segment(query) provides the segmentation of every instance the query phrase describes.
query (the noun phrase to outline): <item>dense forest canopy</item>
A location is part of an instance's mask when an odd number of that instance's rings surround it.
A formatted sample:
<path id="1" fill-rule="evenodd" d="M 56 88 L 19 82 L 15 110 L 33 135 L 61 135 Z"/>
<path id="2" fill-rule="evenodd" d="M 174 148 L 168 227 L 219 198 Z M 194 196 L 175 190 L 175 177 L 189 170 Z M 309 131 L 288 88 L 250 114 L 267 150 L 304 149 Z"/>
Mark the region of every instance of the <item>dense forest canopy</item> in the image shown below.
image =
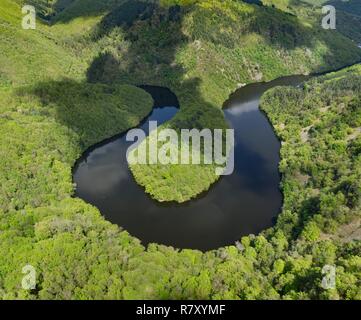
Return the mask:
<path id="1" fill-rule="evenodd" d="M 361 52 L 357 46 L 360 34 L 351 30 L 359 20 L 345 19 L 343 30 L 323 30 L 320 26 L 321 13 L 308 4 L 294 1 L 261 5 L 232 0 L 184 1 L 65 0 L 53 1 L 31 0 L 40 13 L 36 30 L 21 30 L 21 0 L 1 0 L 0 8 L 0 298 L 51 299 L 361 299 L 360 201 L 361 197 L 361 113 L 361 66 L 355 66 L 311 80 L 299 88 L 273 89 L 263 97 L 262 106 L 283 143 L 281 169 L 284 206 L 275 226 L 261 234 L 243 237 L 237 245 L 204 253 L 194 250 L 180 250 L 155 244 L 144 247 L 139 240 L 104 219 L 98 210 L 73 196 L 72 167 L 82 152 L 91 145 L 137 125 L 152 109 L 152 97 L 135 85 L 146 84 L 167 86 L 176 93 L 180 103 L 180 113 L 166 125 L 177 129 L 192 127 L 227 128 L 221 106 L 231 92 L 247 83 L 270 80 L 283 75 L 317 73 L 345 67 L 361 61 Z M 218 179 L 208 167 L 190 166 L 186 168 L 141 166 L 132 168 L 135 178 L 157 200 L 185 202 L 206 189 Z M 31 292 L 21 288 L 22 268 L 29 263 L 37 269 L 37 286 Z M 327 264 L 337 267 L 337 287 L 326 291 L 321 287 L 322 269 Z"/>

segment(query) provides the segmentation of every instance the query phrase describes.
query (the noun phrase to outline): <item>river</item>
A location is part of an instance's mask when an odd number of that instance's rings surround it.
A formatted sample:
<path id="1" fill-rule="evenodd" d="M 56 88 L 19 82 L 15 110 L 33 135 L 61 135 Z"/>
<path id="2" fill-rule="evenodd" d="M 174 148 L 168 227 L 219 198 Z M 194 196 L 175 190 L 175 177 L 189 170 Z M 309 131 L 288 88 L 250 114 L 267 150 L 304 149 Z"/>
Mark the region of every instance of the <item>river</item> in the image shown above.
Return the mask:
<path id="1" fill-rule="evenodd" d="M 126 142 L 125 133 L 97 145 L 85 152 L 74 168 L 74 181 L 77 185 L 76 196 L 97 207 L 107 220 L 120 226 L 139 239 L 145 245 L 153 242 L 180 248 L 198 249 L 205 251 L 233 244 L 243 236 L 252 233 L 256 234 L 263 230 L 272 226 L 282 207 L 282 195 L 280 191 L 279 156 L 280 144 L 267 118 L 259 109 L 260 99 L 263 93 L 272 87 L 286 85 L 297 85 L 306 80 L 308 76 L 291 76 L 280 78 L 270 82 L 251 84 L 237 90 L 224 104 L 224 114 L 231 127 L 235 129 L 235 169 L 232 175 L 223 177 L 206 192 L 196 199 L 183 204 L 160 203 L 150 198 L 135 181 L 128 167 L 126 156 L 126 152 L 131 143 Z M 155 103 L 152 113 L 139 127 L 147 130 L 149 121 L 156 121 L 161 124 L 171 119 L 178 111 L 178 103 L 174 94 L 165 88 L 146 86 L 142 87 L 153 96 Z"/>

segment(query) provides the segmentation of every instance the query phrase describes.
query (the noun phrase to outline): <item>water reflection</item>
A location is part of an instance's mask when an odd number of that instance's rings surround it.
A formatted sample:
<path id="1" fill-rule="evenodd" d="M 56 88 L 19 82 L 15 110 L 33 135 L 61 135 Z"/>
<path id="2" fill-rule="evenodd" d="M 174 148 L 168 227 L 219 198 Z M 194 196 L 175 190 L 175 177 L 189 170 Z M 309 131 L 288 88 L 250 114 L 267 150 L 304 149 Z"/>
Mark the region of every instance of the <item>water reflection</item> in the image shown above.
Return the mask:
<path id="1" fill-rule="evenodd" d="M 267 83 L 262 83 L 250 85 L 238 90 L 224 105 L 226 118 L 235 130 L 235 172 L 230 176 L 225 176 L 207 192 L 197 199 L 181 205 L 175 204 L 161 204 L 149 198 L 141 187 L 136 184 L 128 168 L 126 160 L 126 151 L 130 144 L 123 135 L 99 145 L 85 153 L 76 166 L 74 173 L 74 180 L 77 185 L 76 195 L 99 208 L 103 215 L 110 221 L 119 225 L 146 244 L 154 242 L 181 248 L 208 250 L 232 244 L 242 236 L 252 233 L 257 233 L 273 224 L 273 218 L 280 212 L 282 197 L 279 189 L 280 179 L 278 170 L 280 145 L 265 115 L 258 110 L 260 97 L 268 89 L 278 85 L 297 85 L 307 78 L 296 76 L 283 78 Z M 176 98 L 168 89 L 155 87 L 144 87 L 155 99 L 155 109 L 141 127 L 146 129 L 149 121 L 156 121 L 160 124 L 172 118 L 178 110 L 178 103 Z"/>

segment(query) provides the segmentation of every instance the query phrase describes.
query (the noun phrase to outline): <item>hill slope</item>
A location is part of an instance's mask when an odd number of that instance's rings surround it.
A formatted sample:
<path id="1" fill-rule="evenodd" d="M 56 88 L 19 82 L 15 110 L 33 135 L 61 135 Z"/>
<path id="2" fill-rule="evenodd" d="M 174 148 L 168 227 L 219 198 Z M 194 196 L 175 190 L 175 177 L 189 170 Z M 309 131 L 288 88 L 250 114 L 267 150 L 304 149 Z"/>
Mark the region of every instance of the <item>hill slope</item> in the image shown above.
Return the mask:
<path id="1" fill-rule="evenodd" d="M 282 170 L 285 175 L 283 187 L 286 198 L 286 205 L 276 227 L 257 236 L 244 237 L 239 248 L 233 246 L 206 253 L 154 245 L 144 248 L 138 240 L 119 228 L 105 221 L 97 209 L 73 197 L 71 170 L 80 153 L 90 145 L 135 125 L 150 111 L 152 102 L 149 95 L 129 84 L 147 83 L 168 85 L 177 93 L 183 108 L 169 126 L 225 126 L 220 104 L 238 84 L 267 79 L 291 73 L 319 71 L 351 63 L 361 56 L 354 44 L 337 33 L 325 32 L 273 8 L 262 8 L 234 1 L 201 1 L 192 6 L 172 7 L 156 6 L 149 17 L 149 6 L 126 25 L 121 14 L 123 7 L 102 6 L 103 1 L 79 0 L 71 4 L 54 17 L 54 25 L 48 26 L 39 21 L 37 31 L 20 30 L 21 11 L 17 2 L 2 0 L 0 4 L 0 132 L 0 298 L 53 299 L 267 299 L 325 298 L 360 299 L 360 244 L 352 239 L 338 243 L 333 235 L 340 234 L 340 226 L 358 219 L 359 177 L 349 171 L 359 172 L 359 138 L 355 135 L 359 117 L 358 113 L 361 72 L 358 66 L 306 84 L 304 88 L 272 92 L 264 99 L 264 108 L 275 124 L 287 120 L 286 132 L 278 134 L 291 146 L 284 149 Z M 337 96 L 330 119 L 324 119 L 310 134 L 309 144 L 300 150 L 300 164 L 292 154 L 292 150 L 298 150 L 301 142 L 291 136 L 320 116 L 320 109 L 330 106 L 329 96 L 322 92 Z M 337 265 L 337 290 L 323 291 L 319 286 L 322 277 L 321 270 L 325 263 Z M 37 287 L 31 291 L 21 290 L 22 267 L 28 264 L 35 266 L 37 273 Z M 211 175 L 185 193 L 176 189 L 176 200 L 182 201 L 194 195 L 215 180 Z M 166 189 L 174 186 L 177 177 L 187 178 L 193 172 L 176 172 L 171 167 L 164 169 L 176 174 L 166 184 Z M 326 179 L 322 178 L 309 161 L 307 155 L 321 163 Z M 324 147 L 320 159 L 316 149 L 317 141 L 333 145 L 330 154 Z M 297 179 L 301 171 L 311 177 L 305 189 Z M 280 117 L 281 106 L 287 106 L 290 111 Z M 305 119 L 304 110 L 310 110 L 310 118 Z M 154 171 L 151 176 L 156 180 L 160 172 Z M 345 182 L 336 169 L 345 173 Z M 340 136 L 331 129 L 340 128 Z M 299 104 L 303 106 L 299 111 L 293 107 Z M 345 160 L 339 169 L 340 158 Z M 338 103 L 345 106 L 338 111 Z M 301 191 L 299 198 L 293 193 Z"/>
<path id="2" fill-rule="evenodd" d="M 341 10 L 342 11 L 347 12 L 353 15 L 361 16 L 361 1 L 359 0 L 349 0 L 345 1 L 341 0 L 302 0 L 303 2 L 311 4 L 320 6 L 321 5 L 330 5 L 334 6 L 337 10 Z"/>
<path id="3" fill-rule="evenodd" d="M 325 71 L 353 63 L 361 59 L 361 52 L 353 42 L 335 31 L 325 31 L 312 20 L 290 15 L 274 8 L 248 4 L 238 1 L 188 1 L 186 6 L 182 1 L 163 1 L 159 4 L 147 1 L 112 1 L 78 0 L 68 4 L 60 13 L 52 18 L 52 27 L 39 24 L 39 30 L 32 33 L 16 29 L 20 41 L 15 47 L 12 41 L 6 41 L 5 50 L 0 55 L 6 66 L 13 65 L 15 70 L 2 70 L 2 76 L 10 81 L 22 83 L 54 74 L 65 75 L 75 79 L 85 79 L 91 83 L 151 84 L 169 87 L 177 94 L 182 110 L 168 125 L 175 128 L 227 128 L 221 108 L 223 103 L 236 88 L 250 82 L 270 80 L 283 75 Z M 182 202 L 191 199 L 210 187 L 217 179 L 214 166 L 135 166 L 131 168 L 138 183 L 157 200 Z M 30 42 L 39 45 L 39 51 L 33 50 L 33 56 L 17 50 L 18 46 L 26 48 Z M 32 73 L 30 77 L 25 73 L 18 80 L 19 70 L 26 69 L 29 64 Z M 56 64 L 50 61 L 55 56 Z M 55 51 L 52 56 L 51 47 Z M 47 51 L 41 52 L 41 47 Z"/>
<path id="4" fill-rule="evenodd" d="M 187 128 L 191 126 L 199 128 L 223 128 L 227 126 L 220 108 L 231 92 L 241 85 L 252 82 L 268 80 L 287 74 L 318 72 L 340 67 L 345 64 L 356 62 L 360 60 L 360 51 L 352 41 L 344 37 L 336 31 L 325 31 L 320 26 L 272 8 L 246 4 L 238 1 L 199 1 L 190 6 L 180 7 L 145 6 L 143 2 L 125 2 L 104 18 L 96 32 L 96 40 L 101 41 L 119 41 L 117 45 L 121 50 L 107 49 L 95 60 L 88 72 L 88 81 L 110 83 L 115 82 L 144 83 L 168 86 L 178 95 L 182 111 L 167 125 L 177 128 Z M 143 166 L 131 166 L 135 178 L 156 200 L 184 202 L 201 193 L 218 179 L 212 166 Z M 140 10 L 130 21 L 123 20 L 129 15 L 123 13 Z"/>

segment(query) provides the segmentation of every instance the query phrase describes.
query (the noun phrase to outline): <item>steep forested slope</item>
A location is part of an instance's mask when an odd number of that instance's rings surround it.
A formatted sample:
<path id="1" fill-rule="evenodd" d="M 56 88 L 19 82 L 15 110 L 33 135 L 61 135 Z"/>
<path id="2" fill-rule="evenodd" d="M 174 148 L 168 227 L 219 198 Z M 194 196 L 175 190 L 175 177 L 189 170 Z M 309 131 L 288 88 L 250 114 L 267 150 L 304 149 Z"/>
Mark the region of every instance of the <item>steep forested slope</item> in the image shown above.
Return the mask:
<path id="1" fill-rule="evenodd" d="M 323 0 L 263 0 L 262 4 L 275 7 L 288 13 L 299 17 L 304 20 L 311 22 L 312 24 L 321 25 L 323 20 L 330 12 L 323 13 L 322 8 L 327 5 L 334 6 L 336 10 L 336 27 L 337 31 L 359 44 L 361 43 L 361 17 L 360 12 L 361 4 L 360 0 L 353 0 L 347 1 L 337 0 L 333 1 Z"/>
<path id="2" fill-rule="evenodd" d="M 302 0 L 303 2 L 308 3 L 314 5 L 331 5 L 335 7 L 338 10 L 344 11 L 349 13 L 353 15 L 356 15 L 361 16 L 361 1 L 359 0 L 346 0 L 348 1 L 342 0 Z"/>
<path id="3" fill-rule="evenodd" d="M 359 137 L 357 133 L 359 114 L 360 68 L 352 68 L 307 84 L 304 88 L 274 91 L 265 97 L 263 107 L 277 126 L 280 135 L 290 147 L 283 150 L 285 207 L 276 227 L 261 235 L 242 238 L 237 248 L 233 246 L 206 253 L 154 245 L 145 248 L 125 231 L 105 221 L 97 209 L 73 197 L 71 169 L 77 158 L 88 146 L 137 124 L 150 110 L 152 102 L 148 94 L 130 84 L 142 83 L 166 85 L 176 92 L 181 103 L 181 111 L 169 125 L 176 127 L 221 127 L 226 125 L 220 107 L 230 92 L 239 85 L 253 81 L 266 80 L 285 74 L 315 72 L 353 63 L 361 57 L 357 47 L 338 33 L 327 32 L 275 9 L 250 5 L 237 1 L 188 1 L 193 5 L 168 7 L 163 4 L 183 5 L 186 1 L 168 1 L 159 5 L 125 1 L 79 0 L 66 4 L 52 19 L 52 26 L 38 22 L 37 30 L 21 30 L 21 1 L 2 0 L 0 4 L 0 197 L 0 298 L 112 299 L 151 298 L 251 299 L 284 298 L 360 298 L 360 243 L 343 236 L 342 228 L 359 219 Z M 185 200 L 207 187 L 216 177 L 194 167 L 186 171 L 168 167 L 169 179 L 163 186 L 173 192 L 164 194 L 165 199 Z M 337 290 L 320 290 L 321 269 L 326 262 L 338 266 Z M 37 288 L 31 292 L 21 289 L 22 269 L 27 263 L 37 270 Z M 314 128 L 297 139 L 293 136 L 317 119 L 330 102 L 324 91 L 338 98 L 331 106 L 330 119 L 322 119 Z M 150 188 L 159 176 L 159 171 L 148 167 L 143 173 L 138 168 L 140 184 L 144 173 L 153 179 L 147 183 Z M 192 186 L 183 193 L 184 186 L 174 187 L 180 176 Z M 318 140 L 323 145 L 332 147 L 315 150 Z M 299 139 L 306 138 L 309 143 L 301 148 Z M 194 170 L 203 181 L 194 180 Z M 281 107 L 290 110 L 281 115 Z M 305 109 L 311 115 L 305 119 Z M 336 167 L 343 158 L 345 164 Z M 343 170 L 344 179 L 337 170 Z M 303 107 L 295 110 L 295 104 Z M 300 149 L 296 156 L 291 153 Z"/>
<path id="4" fill-rule="evenodd" d="M 240 1 L 163 1 L 159 3 L 146 1 L 110 1 L 78 0 L 68 4 L 59 14 L 52 18 L 52 27 L 41 26 L 41 30 L 61 46 L 58 56 L 64 51 L 64 58 L 58 58 L 58 67 L 78 78 L 86 74 L 80 71 L 87 67 L 87 81 L 94 83 L 156 84 L 170 87 L 177 95 L 181 105 L 181 111 L 169 125 L 175 128 L 223 128 L 227 126 L 220 108 L 231 92 L 239 86 L 255 81 L 268 80 L 287 74 L 318 72 L 343 66 L 360 60 L 361 52 L 353 42 L 334 30 L 322 30 L 317 16 L 310 19 L 301 14 L 297 17 L 273 8 L 247 4 Z M 133 166 L 132 170 L 137 181 L 155 198 L 162 201 L 186 201 L 206 190 L 218 179 L 212 166 L 171 166 Z M 21 63 L 36 63 L 37 59 L 26 60 L 17 58 L 21 51 L 14 55 L 6 54 L 6 59 L 13 59 L 15 65 Z M 49 74 L 43 68 L 52 64 L 40 63 L 40 68 L 32 66 L 31 70 L 39 70 L 40 75 Z M 78 57 L 77 61 L 64 60 L 70 53 L 72 57 Z M 44 40 L 39 36 L 34 43 Z"/>
<path id="5" fill-rule="evenodd" d="M 98 41 L 111 41 L 112 48 L 104 49 L 100 56 L 96 58 L 88 71 L 88 81 L 109 83 L 114 81 L 136 83 L 148 83 L 168 86 L 178 95 L 182 111 L 168 125 L 177 128 L 187 128 L 191 126 L 199 128 L 224 128 L 226 125 L 220 108 L 230 93 L 238 86 L 251 82 L 271 79 L 284 74 L 317 72 L 338 67 L 345 63 L 360 60 L 359 51 L 351 41 L 335 31 L 325 31 L 320 26 L 287 14 L 273 8 L 250 5 L 237 1 L 225 1 L 219 2 L 197 1 L 193 6 L 178 7 L 164 7 L 133 1 L 119 6 L 103 19 L 96 31 L 95 36 Z M 218 179 L 212 166 L 143 166 L 131 166 L 135 177 L 156 200 L 185 202 L 205 190 Z M 117 39 L 120 50 L 114 51 L 114 40 L 109 39 Z"/>

